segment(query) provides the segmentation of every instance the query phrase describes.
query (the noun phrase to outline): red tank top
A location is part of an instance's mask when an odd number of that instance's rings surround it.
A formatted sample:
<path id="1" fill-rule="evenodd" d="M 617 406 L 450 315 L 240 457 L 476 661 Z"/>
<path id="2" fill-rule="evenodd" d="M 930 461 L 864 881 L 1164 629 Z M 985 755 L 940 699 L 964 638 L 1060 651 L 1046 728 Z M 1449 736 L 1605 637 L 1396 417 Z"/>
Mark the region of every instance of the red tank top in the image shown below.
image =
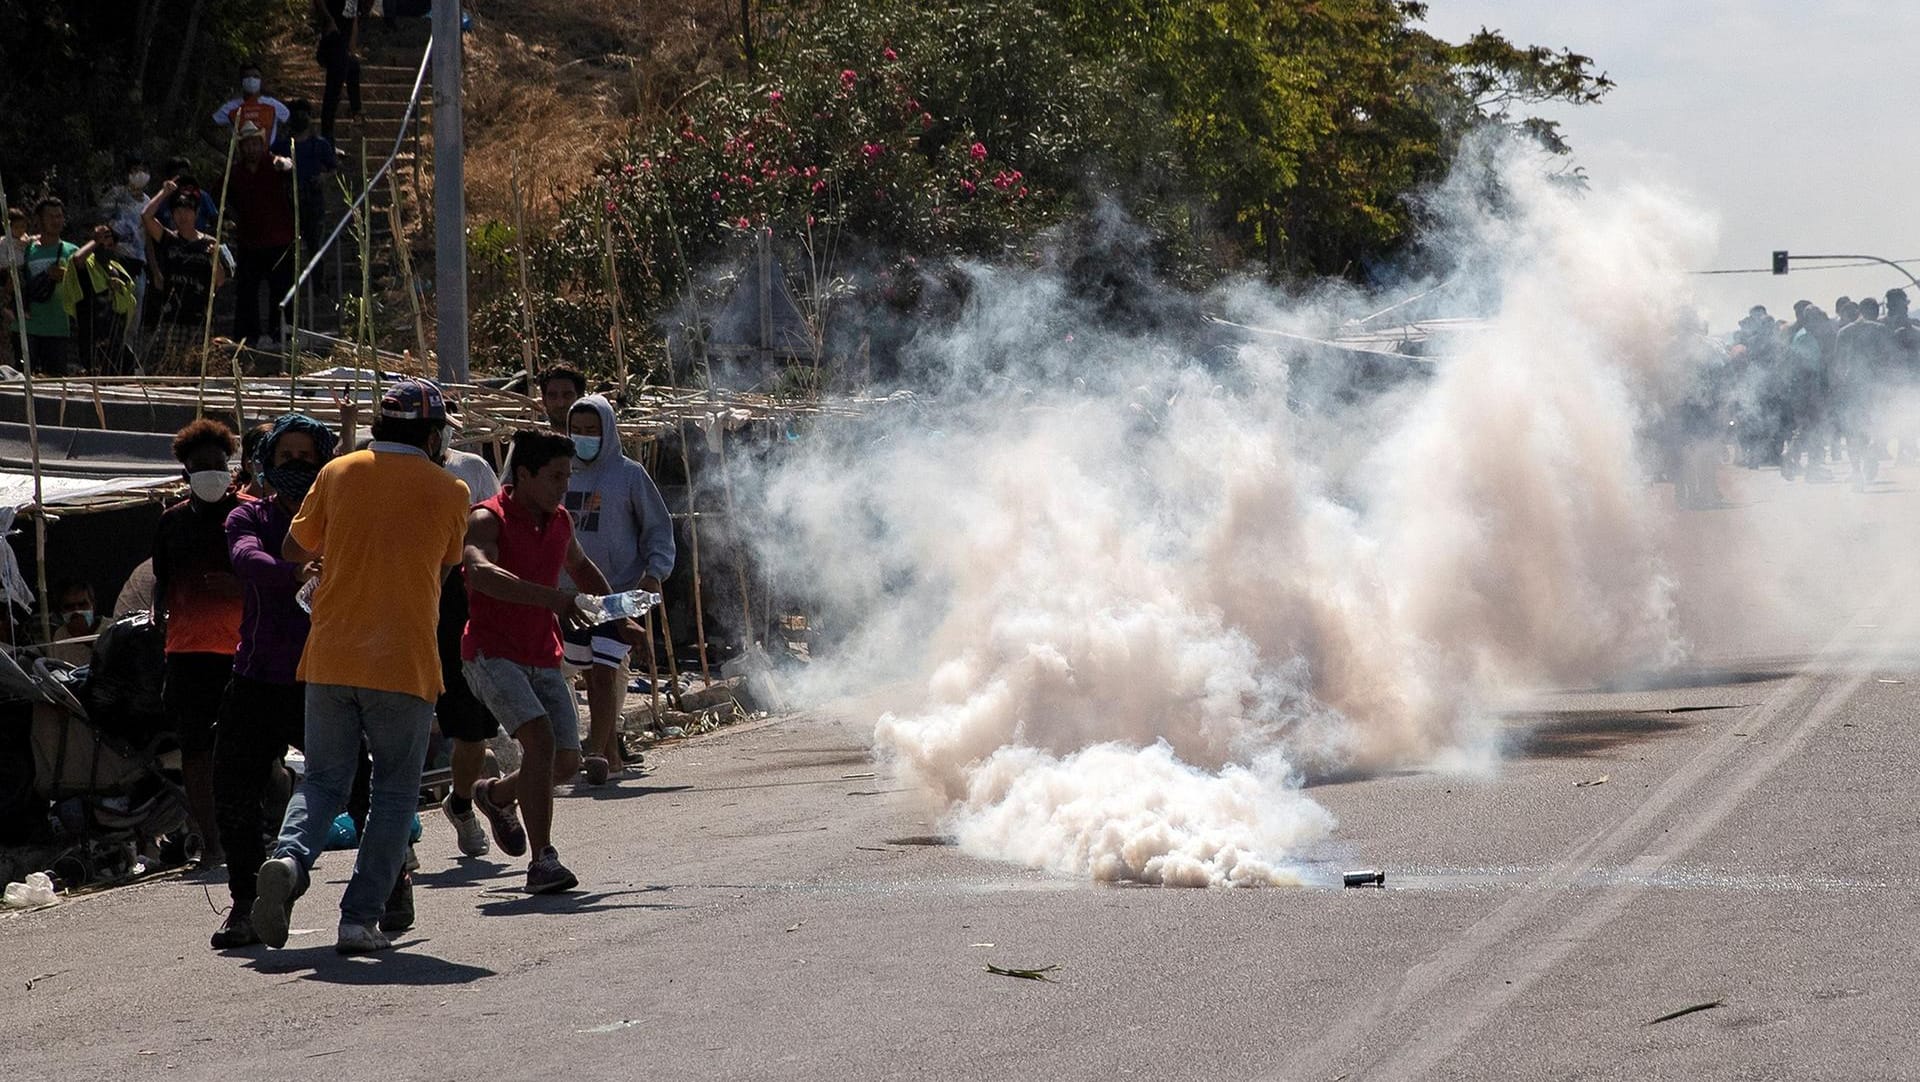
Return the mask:
<path id="1" fill-rule="evenodd" d="M 470 661 L 481 655 L 533 667 L 559 668 L 563 659 L 562 644 L 557 615 L 545 608 L 506 602 L 469 589 L 469 618 L 461 641 L 461 658 Z M 513 503 L 510 487 L 475 506 L 492 512 L 500 522 L 497 565 L 521 579 L 551 588 L 558 585 L 573 534 L 571 518 L 563 509 L 543 517 Z"/>

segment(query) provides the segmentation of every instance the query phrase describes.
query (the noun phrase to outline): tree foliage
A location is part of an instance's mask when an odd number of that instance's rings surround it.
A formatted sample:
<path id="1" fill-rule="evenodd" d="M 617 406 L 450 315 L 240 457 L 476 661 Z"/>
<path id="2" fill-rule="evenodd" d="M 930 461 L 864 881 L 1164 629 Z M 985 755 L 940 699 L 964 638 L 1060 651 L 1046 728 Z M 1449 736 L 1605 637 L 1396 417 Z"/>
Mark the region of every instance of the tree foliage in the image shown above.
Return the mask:
<path id="1" fill-rule="evenodd" d="M 808 9 L 788 5 L 780 36 L 760 39 L 751 76 L 714 81 L 661 123 L 643 124 L 610 152 L 598 181 L 569 198 L 557 229 L 536 250 L 540 295 L 570 298 L 605 289 L 603 230 L 613 233 L 621 288 L 638 332 L 662 313 L 716 304 L 726 284 L 697 278 L 697 269 L 729 265 L 761 226 L 789 242 L 789 262 L 819 268 L 822 248 L 838 253 L 852 280 L 839 285 L 876 301 L 911 307 L 932 266 L 958 259 L 1034 259 L 1043 237 L 1073 236 L 1056 228 L 1111 196 L 1148 229 L 1157 270 L 1190 285 L 1253 262 L 1277 277 L 1348 274 L 1391 257 L 1416 229 L 1420 192 L 1444 176 L 1471 135 L 1492 126 L 1532 139 L 1550 156 L 1570 152 L 1555 125 L 1530 111 L 1542 103 L 1594 103 L 1613 85 L 1581 54 L 1515 45 L 1489 30 L 1453 45 L 1422 30 L 1423 5 L 1402 0 L 867 0 Z M 503 356 L 513 352 L 509 301 L 488 318 Z M 572 300 L 544 302 L 543 323 L 591 312 Z"/>

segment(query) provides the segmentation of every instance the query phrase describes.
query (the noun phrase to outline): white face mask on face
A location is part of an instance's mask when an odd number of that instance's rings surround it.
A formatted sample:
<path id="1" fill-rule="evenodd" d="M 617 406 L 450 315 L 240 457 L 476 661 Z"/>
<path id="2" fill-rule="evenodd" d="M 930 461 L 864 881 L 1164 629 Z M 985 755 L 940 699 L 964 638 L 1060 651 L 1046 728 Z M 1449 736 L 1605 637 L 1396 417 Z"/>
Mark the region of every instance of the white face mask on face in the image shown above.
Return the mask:
<path id="1" fill-rule="evenodd" d="M 262 85 L 261 79 L 257 77 L 248 77 L 241 80 L 241 85 L 243 92 L 248 95 L 252 95 L 260 93 Z"/>
<path id="2" fill-rule="evenodd" d="M 191 490 L 195 498 L 206 503 L 217 502 L 225 495 L 232 481 L 231 474 L 225 470 L 205 470 L 189 472 L 188 477 Z"/>
<path id="3" fill-rule="evenodd" d="M 130 188 L 137 189 L 144 189 L 149 182 L 151 178 L 149 173 L 142 171 L 137 171 L 129 174 L 128 181 Z"/>

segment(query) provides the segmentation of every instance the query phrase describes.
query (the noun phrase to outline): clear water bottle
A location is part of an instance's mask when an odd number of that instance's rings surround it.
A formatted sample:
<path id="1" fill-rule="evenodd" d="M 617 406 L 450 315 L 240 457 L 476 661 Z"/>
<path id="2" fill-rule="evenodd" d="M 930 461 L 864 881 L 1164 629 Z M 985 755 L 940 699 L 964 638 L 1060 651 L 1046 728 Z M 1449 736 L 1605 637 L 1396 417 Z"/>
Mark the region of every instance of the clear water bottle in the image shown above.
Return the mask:
<path id="1" fill-rule="evenodd" d="M 635 590 L 607 595 L 581 597 L 580 605 L 596 625 L 622 619 L 638 618 L 660 603 L 662 597 L 653 591 Z"/>
<path id="2" fill-rule="evenodd" d="M 295 599 L 300 608 L 311 615 L 312 610 L 313 598 L 316 592 L 319 579 L 316 577 L 303 584 L 297 593 Z"/>

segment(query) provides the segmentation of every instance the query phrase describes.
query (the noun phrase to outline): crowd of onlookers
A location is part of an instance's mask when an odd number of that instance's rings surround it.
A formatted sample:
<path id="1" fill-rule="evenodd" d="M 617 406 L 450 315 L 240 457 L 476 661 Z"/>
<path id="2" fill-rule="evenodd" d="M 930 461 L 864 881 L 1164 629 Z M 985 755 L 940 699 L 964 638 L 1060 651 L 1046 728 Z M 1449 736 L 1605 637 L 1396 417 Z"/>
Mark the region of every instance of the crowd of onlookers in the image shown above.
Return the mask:
<path id="1" fill-rule="evenodd" d="M 181 156 L 156 163 L 130 152 L 95 206 L 71 206 L 52 190 L 13 191 L 0 251 L 0 362 L 22 366 L 21 322 L 35 375 L 157 373 L 192 359 L 212 335 L 277 354 L 286 332 L 282 305 L 300 268 L 323 243 L 328 184 L 338 165 L 334 141 L 343 96 L 351 119 L 360 117 L 360 63 L 355 54 L 362 5 L 354 0 L 311 0 L 317 41 L 314 57 L 324 72 L 324 95 L 318 117 L 304 98 L 285 103 L 266 92 L 259 65 L 248 63 L 238 73 L 238 93 L 211 116 L 224 149 L 218 163 L 208 170 Z M 232 312 L 216 325 L 212 314 L 216 298 Z"/>
<path id="2" fill-rule="evenodd" d="M 1882 462 L 1892 457 L 1903 463 L 1920 460 L 1920 412 L 1913 409 L 1912 392 L 1920 389 L 1920 325 L 1911 317 L 1907 291 L 1892 288 L 1881 299 L 1838 297 L 1831 313 L 1809 300 L 1795 302 L 1792 321 L 1778 319 L 1763 306 L 1754 306 L 1731 335 L 1716 340 L 1689 395 L 1673 413 L 1668 468 L 1683 505 L 1707 505 L 1720 499 L 1710 473 L 1730 444 L 1735 465 L 1753 469 L 1778 468 L 1786 479 L 1831 480 L 1841 470 L 1858 486 L 1876 479 Z"/>

